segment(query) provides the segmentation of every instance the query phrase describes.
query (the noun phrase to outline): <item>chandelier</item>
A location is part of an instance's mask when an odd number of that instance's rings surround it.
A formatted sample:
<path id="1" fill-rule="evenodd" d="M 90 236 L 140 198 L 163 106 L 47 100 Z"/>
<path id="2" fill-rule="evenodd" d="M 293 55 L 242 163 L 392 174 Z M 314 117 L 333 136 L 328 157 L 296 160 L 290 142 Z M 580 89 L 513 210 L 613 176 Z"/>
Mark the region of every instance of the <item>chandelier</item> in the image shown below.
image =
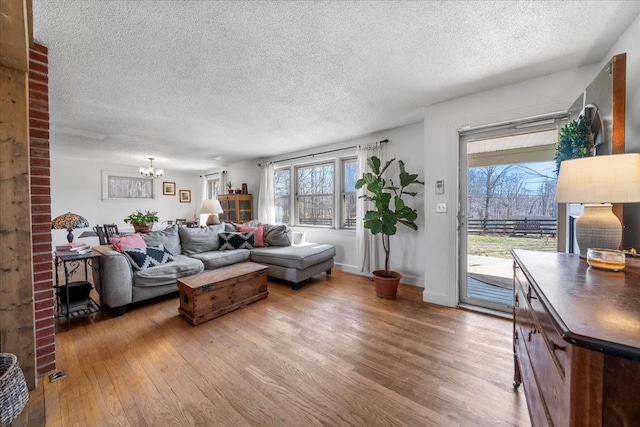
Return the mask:
<path id="1" fill-rule="evenodd" d="M 148 168 L 142 167 L 138 170 L 143 177 L 147 178 L 151 177 L 152 178 L 158 178 L 163 176 L 165 172 L 161 169 L 154 169 L 153 164 L 153 162 L 154 158 L 149 158 L 150 162 L 150 166 Z"/>

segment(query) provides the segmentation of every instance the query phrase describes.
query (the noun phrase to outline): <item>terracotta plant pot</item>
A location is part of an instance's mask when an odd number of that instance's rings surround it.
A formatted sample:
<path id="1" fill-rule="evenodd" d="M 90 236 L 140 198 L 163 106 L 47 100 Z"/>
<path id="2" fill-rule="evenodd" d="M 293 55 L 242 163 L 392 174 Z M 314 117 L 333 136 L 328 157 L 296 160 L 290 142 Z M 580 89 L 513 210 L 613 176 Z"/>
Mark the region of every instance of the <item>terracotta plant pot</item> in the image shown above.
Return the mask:
<path id="1" fill-rule="evenodd" d="M 147 233 L 152 231 L 153 227 L 153 223 L 146 223 L 148 224 L 138 225 L 134 224 L 133 227 L 135 232 L 142 233 Z"/>
<path id="2" fill-rule="evenodd" d="M 393 271 L 389 270 L 389 276 L 385 276 L 385 270 L 375 270 L 372 274 L 373 279 L 376 286 L 376 295 L 381 298 L 388 299 L 395 299 L 397 295 L 397 288 L 402 276 L 400 273 Z"/>

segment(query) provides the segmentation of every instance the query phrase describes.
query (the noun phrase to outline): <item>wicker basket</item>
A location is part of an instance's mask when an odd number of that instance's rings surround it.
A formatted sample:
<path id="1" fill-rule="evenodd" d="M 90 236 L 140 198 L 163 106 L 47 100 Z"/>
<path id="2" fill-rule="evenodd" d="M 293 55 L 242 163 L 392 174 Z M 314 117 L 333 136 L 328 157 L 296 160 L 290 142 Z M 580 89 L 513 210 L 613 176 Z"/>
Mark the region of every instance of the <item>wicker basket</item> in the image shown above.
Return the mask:
<path id="1" fill-rule="evenodd" d="M 28 402 L 29 394 L 24 375 L 18 364 L 17 357 L 9 353 L 0 353 L 0 426 L 6 427 L 20 414 Z"/>

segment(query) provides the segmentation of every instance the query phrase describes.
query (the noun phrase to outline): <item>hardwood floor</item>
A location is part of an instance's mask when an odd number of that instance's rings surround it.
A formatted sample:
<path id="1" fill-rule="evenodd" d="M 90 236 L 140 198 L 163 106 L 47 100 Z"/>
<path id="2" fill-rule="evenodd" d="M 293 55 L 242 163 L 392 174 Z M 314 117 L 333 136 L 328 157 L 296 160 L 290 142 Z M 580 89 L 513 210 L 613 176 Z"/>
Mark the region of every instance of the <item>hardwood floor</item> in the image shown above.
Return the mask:
<path id="1" fill-rule="evenodd" d="M 74 319 L 69 333 L 62 328 L 56 337 L 58 368 L 66 370 L 66 377 L 51 384 L 45 377 L 30 395 L 29 407 L 13 425 L 48 426 L 307 426 L 318 425 L 343 426 L 530 426 L 523 390 L 512 390 L 513 364 L 510 321 L 464 310 L 445 308 L 420 302 L 420 293 L 413 287 L 402 287 L 397 301 L 376 298 L 371 280 L 337 271 L 326 279 L 322 275 L 296 292 L 284 283 L 269 281 L 269 297 L 194 328 L 178 315 L 177 295 L 133 308 L 119 318 Z"/>

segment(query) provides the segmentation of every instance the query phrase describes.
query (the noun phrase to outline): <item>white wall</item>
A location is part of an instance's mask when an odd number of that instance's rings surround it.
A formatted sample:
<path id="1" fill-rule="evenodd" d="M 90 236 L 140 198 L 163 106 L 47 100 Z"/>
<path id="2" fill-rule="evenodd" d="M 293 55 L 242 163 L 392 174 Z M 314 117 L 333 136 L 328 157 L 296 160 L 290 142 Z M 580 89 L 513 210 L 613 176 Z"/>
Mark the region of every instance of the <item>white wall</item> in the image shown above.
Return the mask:
<path id="1" fill-rule="evenodd" d="M 191 219 L 200 212 L 202 194 L 202 186 L 199 174 L 174 171 L 165 169 L 165 175 L 161 178 L 154 180 L 154 199 L 127 200 L 102 200 L 102 170 L 138 174 L 138 168 L 89 160 L 69 160 L 56 155 L 55 149 L 51 149 L 51 208 L 52 218 L 67 212 L 77 213 L 87 219 L 91 227 L 97 224 L 115 223 L 120 227 L 126 227 L 123 219 L 135 210 L 143 210 L 158 211 L 159 222 L 181 218 Z M 162 195 L 162 181 L 176 182 L 176 196 Z M 65 230 L 52 230 L 53 246 L 65 242 L 67 234 Z M 182 189 L 191 190 L 191 203 L 179 203 L 178 191 Z M 82 240 L 91 245 L 97 244 L 97 238 Z M 73 232 L 76 237 L 84 230 L 80 229 Z"/>
<path id="2" fill-rule="evenodd" d="M 425 109 L 425 174 L 426 178 L 425 217 L 427 227 L 428 245 L 424 262 L 427 271 L 423 296 L 425 301 L 454 307 L 458 302 L 458 235 L 457 230 L 458 190 L 458 160 L 459 129 L 466 125 L 475 126 L 522 118 L 567 109 L 614 54 L 627 52 L 626 151 L 640 152 L 640 61 L 640 18 L 637 18 L 605 57 L 599 63 L 456 99 L 430 106 Z M 443 196 L 436 196 L 432 190 L 437 179 L 445 179 L 447 191 Z M 448 214 L 435 214 L 436 202 L 446 202 L 449 207 Z"/>

